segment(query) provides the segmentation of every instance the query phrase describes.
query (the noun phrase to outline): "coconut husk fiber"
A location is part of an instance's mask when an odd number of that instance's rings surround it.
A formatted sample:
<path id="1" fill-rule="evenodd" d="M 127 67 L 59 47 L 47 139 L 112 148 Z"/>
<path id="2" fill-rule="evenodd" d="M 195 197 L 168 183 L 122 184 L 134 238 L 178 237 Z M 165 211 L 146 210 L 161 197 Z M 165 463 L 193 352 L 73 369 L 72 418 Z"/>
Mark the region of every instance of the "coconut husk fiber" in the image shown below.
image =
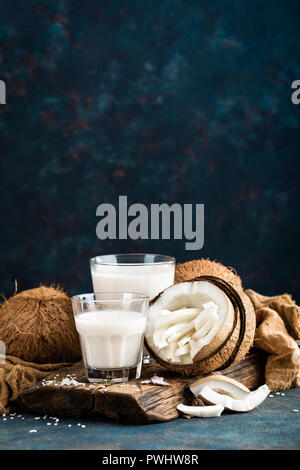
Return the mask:
<path id="1" fill-rule="evenodd" d="M 225 266 L 217 261 L 213 261 L 207 258 L 208 259 L 199 259 L 193 260 L 183 263 L 176 264 L 175 275 L 175 284 L 180 283 L 185 281 L 189 281 L 201 276 L 211 276 L 218 277 L 231 284 L 234 286 L 241 287 L 242 283 L 241 279 L 236 272 L 234 268 Z"/>
<path id="2" fill-rule="evenodd" d="M 38 288 L 22 291 L 5 300 L 0 307 L 0 338 L 5 344 L 7 354 L 31 362 L 45 364 L 45 363 L 74 362 L 79 360 L 81 356 L 79 340 L 74 321 L 71 300 L 60 288 L 41 286 Z"/>
<path id="3" fill-rule="evenodd" d="M 245 291 L 251 300 L 255 309 L 257 323 L 254 344 L 254 346 L 265 351 L 269 354 L 267 358 L 265 370 L 265 380 L 271 391 L 278 391 L 300 386 L 300 353 L 298 345 L 296 341 L 300 339 L 300 308 L 292 299 L 290 295 L 286 294 L 270 297 L 262 295 L 249 289 Z"/>

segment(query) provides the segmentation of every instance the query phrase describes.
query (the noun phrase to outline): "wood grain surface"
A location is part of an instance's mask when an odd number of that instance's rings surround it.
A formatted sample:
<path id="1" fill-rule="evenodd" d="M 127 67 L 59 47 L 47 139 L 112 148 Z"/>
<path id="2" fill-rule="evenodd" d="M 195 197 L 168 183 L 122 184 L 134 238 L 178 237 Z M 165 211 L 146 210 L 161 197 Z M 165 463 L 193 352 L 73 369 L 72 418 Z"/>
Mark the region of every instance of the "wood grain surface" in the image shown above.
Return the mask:
<path id="1" fill-rule="evenodd" d="M 179 403 L 188 403 L 191 398 L 188 387 L 191 382 L 195 381 L 198 377 L 188 378 L 183 378 L 155 363 L 143 366 L 142 379 L 131 381 L 126 384 L 115 384 L 104 386 L 87 383 L 82 363 L 78 362 L 69 368 L 65 368 L 50 374 L 47 378 L 35 385 L 26 389 L 18 398 L 18 405 L 22 410 L 41 415 L 68 417 L 103 416 L 120 421 L 130 421 L 136 423 L 145 423 L 164 422 L 172 420 L 179 416 L 176 407 Z M 251 389 L 260 386 L 264 381 L 265 356 L 261 351 L 253 350 L 241 361 L 219 373 L 238 380 Z M 145 380 L 150 379 L 154 374 L 162 377 L 170 384 L 166 386 L 161 386 L 150 384 L 141 384 Z M 78 386 L 70 385 L 61 385 L 62 380 L 68 378 L 83 384 Z"/>

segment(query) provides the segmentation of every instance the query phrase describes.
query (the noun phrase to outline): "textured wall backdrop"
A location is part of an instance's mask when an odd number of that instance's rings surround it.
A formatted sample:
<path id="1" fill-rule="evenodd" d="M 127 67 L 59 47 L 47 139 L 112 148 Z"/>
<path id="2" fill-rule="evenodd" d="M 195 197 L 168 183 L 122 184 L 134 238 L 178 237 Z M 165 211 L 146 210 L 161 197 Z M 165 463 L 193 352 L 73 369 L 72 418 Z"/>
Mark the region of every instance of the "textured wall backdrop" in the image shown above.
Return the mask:
<path id="1" fill-rule="evenodd" d="M 299 129 L 300 107 L 291 103 L 291 81 L 300 79 L 299 2 L 295 0 L 250 1 L 162 0 L 153 2 L 137 0 L 62 1 L 54 0 L 16 2 L 0 0 L 0 77 L 7 85 L 7 105 L 0 105 L 1 238 L 0 289 L 8 295 L 13 291 L 13 279 L 17 278 L 21 289 L 52 282 L 59 283 L 70 293 L 91 290 L 88 258 L 99 253 L 138 251 L 158 252 L 174 255 L 180 262 L 201 255 L 237 268 L 246 285 L 269 295 L 289 291 L 300 303 L 299 254 Z M 116 203 L 120 194 L 128 195 L 129 203 L 205 203 L 205 246 L 200 252 L 185 251 L 183 241 L 99 241 L 96 236 L 96 207 L 103 202 Z"/>

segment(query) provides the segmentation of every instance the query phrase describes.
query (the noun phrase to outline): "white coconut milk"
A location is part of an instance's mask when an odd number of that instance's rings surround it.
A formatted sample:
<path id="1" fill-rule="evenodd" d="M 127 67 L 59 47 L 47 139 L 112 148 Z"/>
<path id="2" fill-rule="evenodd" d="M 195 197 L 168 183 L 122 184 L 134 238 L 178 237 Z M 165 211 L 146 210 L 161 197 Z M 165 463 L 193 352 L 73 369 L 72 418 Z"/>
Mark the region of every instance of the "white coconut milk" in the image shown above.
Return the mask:
<path id="1" fill-rule="evenodd" d="M 134 265 L 130 266 L 118 265 L 103 265 L 92 267 L 92 279 L 94 292 L 133 292 L 145 294 L 151 299 L 152 299 L 165 289 L 173 284 L 174 280 L 174 272 L 175 268 L 174 264 L 154 264 L 152 265 Z"/>
<path id="2" fill-rule="evenodd" d="M 147 317 L 135 311 L 123 310 L 97 310 L 83 313 L 76 316 L 75 319 L 76 326 L 85 356 L 86 365 L 91 368 L 106 369 L 115 369 L 135 367 L 138 363 L 140 358 L 141 346 L 146 325 Z"/>

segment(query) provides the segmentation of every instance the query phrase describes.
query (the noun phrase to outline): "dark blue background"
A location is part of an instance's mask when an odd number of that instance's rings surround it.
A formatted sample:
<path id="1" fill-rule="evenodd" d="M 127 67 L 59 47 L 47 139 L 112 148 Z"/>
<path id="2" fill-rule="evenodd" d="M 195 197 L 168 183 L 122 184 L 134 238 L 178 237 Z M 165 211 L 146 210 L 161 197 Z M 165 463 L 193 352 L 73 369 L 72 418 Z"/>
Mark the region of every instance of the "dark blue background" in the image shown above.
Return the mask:
<path id="1" fill-rule="evenodd" d="M 180 261 L 198 257 L 210 257 L 237 268 L 246 285 L 269 295 L 288 291 L 300 302 L 299 255 L 299 127 L 300 107 L 291 103 L 291 82 L 300 78 L 299 1 L 210 1 L 203 0 L 117 1 L 22 1 L 0 0 L 0 78 L 7 84 L 7 105 L 0 106 L 1 235 L 0 290 L 8 294 L 13 291 L 13 278 L 17 278 L 21 289 L 52 282 L 61 284 L 69 293 L 91 290 L 88 258 L 99 253 L 138 251 L 157 252 L 173 255 Z M 120 194 L 128 195 L 129 203 L 205 203 L 205 246 L 200 252 L 184 251 L 184 241 L 99 241 L 96 236 L 96 207 L 103 202 L 116 203 Z"/>

